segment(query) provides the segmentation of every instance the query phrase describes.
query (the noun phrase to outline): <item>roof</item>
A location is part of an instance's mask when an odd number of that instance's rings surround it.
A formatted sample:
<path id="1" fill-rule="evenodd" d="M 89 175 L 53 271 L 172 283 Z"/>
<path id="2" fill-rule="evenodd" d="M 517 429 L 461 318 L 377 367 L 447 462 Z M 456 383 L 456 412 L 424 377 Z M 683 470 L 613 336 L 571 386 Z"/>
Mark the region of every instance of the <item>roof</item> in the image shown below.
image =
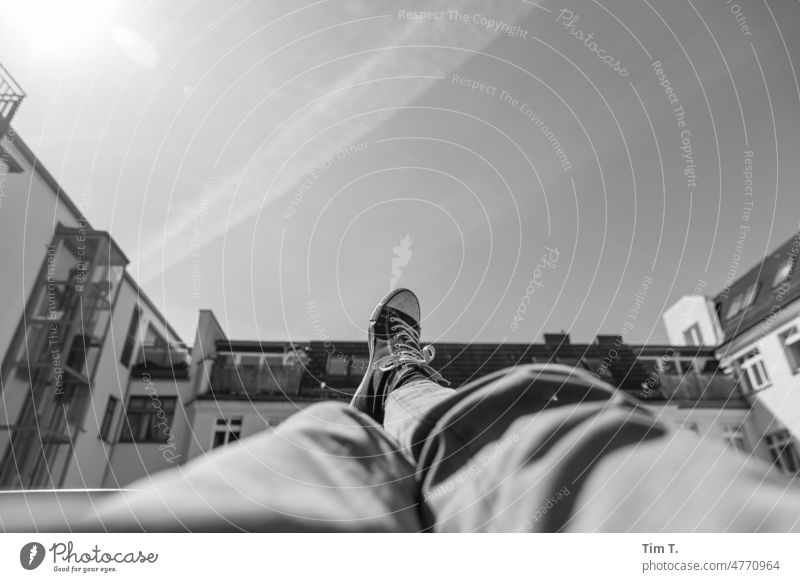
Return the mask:
<path id="1" fill-rule="evenodd" d="M 724 338 L 722 344 L 727 343 L 758 324 L 765 319 L 800 298 L 800 278 L 795 267 L 791 269 L 789 278 L 785 282 L 773 285 L 779 270 L 789 261 L 797 262 L 800 251 L 800 233 L 799 231 L 746 273 L 732 283 L 727 291 L 723 291 L 714 298 Z M 740 303 L 744 300 L 747 305 L 740 312 L 728 314 L 732 308 L 736 310 L 736 302 Z M 748 297 L 748 292 L 756 294 Z"/>
<path id="2" fill-rule="evenodd" d="M 553 336 L 541 344 L 501 343 L 437 343 L 434 367 L 455 387 L 460 387 L 483 376 L 517 365 L 533 363 L 557 363 L 584 368 L 616 387 L 647 401 L 726 407 L 747 407 L 746 403 L 733 380 L 719 372 L 713 348 L 708 347 L 655 345 L 645 346 L 626 345 L 616 336 L 599 336 L 593 344 L 570 344 L 568 336 Z M 247 368 L 227 369 L 237 377 L 250 379 L 232 386 L 230 377 L 215 369 L 212 373 L 213 394 L 203 394 L 199 398 L 271 400 L 348 399 L 360 383 L 369 354 L 367 342 L 354 341 L 313 341 L 294 345 L 296 349 L 302 349 L 308 357 L 296 389 L 283 384 L 281 389 L 259 392 L 257 376 L 251 379 Z M 665 356 L 683 361 L 699 358 L 704 362 L 703 373 L 680 376 L 660 375 L 656 370 L 656 361 Z M 217 343 L 218 349 L 247 353 L 272 351 L 276 346 L 290 346 L 288 342 L 266 342 L 233 341 Z M 336 375 L 328 365 L 332 358 L 346 362 L 336 366 Z M 252 387 L 247 388 L 248 382 L 256 382 Z M 645 384 L 654 389 L 643 390 Z"/>
<path id="3" fill-rule="evenodd" d="M 532 344 L 504 343 L 436 343 L 434 366 L 454 387 L 462 386 L 483 376 L 512 366 L 533 363 L 557 363 L 584 368 L 623 390 L 639 392 L 653 372 L 655 360 L 667 354 L 690 359 L 701 357 L 717 363 L 712 348 L 656 346 L 630 346 L 607 338 L 591 344 L 550 343 Z M 367 344 L 363 342 L 332 342 L 327 348 L 323 342 L 311 342 L 308 352 L 310 359 L 305 380 L 308 386 L 318 385 L 321 377 L 336 388 L 347 389 L 357 387 L 361 374 L 352 374 L 347 378 L 333 378 L 326 374 L 325 367 L 332 346 L 336 355 L 369 358 Z"/>
<path id="4" fill-rule="evenodd" d="M 309 344 L 305 342 L 277 341 L 239 340 L 218 340 L 216 343 L 216 352 L 223 352 L 252 353 L 282 353 L 288 349 L 306 349 Z"/>

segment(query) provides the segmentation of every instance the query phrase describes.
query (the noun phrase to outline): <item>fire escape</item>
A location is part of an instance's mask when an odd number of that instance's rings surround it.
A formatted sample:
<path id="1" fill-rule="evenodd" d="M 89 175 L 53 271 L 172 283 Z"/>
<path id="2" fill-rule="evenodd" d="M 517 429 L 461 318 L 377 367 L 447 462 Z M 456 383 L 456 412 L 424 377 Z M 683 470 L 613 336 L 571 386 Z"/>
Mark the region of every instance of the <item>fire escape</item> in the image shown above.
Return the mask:
<path id="1" fill-rule="evenodd" d="M 0 137 L 5 135 L 15 114 L 25 95 L 21 88 L 3 66 L 0 63 Z"/>
<path id="2" fill-rule="evenodd" d="M 108 331 L 114 302 L 127 261 L 107 234 L 86 228 L 68 228 L 60 225 L 55 232 L 27 305 L 2 367 L 4 413 L 0 418 L 14 423 L 0 427 L 0 489 L 60 487 L 73 453 L 73 444 L 81 430 L 90 402 L 95 373 Z"/>

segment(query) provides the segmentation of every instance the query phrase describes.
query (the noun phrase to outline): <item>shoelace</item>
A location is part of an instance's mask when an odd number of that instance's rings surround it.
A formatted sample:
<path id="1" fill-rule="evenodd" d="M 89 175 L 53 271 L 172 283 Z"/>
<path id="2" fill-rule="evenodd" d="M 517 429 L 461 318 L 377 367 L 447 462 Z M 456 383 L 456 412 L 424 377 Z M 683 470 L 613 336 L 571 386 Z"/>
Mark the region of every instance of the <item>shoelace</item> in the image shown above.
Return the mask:
<path id="1" fill-rule="evenodd" d="M 385 359 L 378 367 L 382 371 L 388 371 L 403 365 L 413 365 L 425 371 L 435 381 L 446 382 L 440 374 L 429 365 L 435 356 L 435 349 L 432 345 L 421 346 L 419 335 L 416 329 L 400 318 L 389 317 L 390 331 L 396 341 L 393 345 L 393 354 Z"/>

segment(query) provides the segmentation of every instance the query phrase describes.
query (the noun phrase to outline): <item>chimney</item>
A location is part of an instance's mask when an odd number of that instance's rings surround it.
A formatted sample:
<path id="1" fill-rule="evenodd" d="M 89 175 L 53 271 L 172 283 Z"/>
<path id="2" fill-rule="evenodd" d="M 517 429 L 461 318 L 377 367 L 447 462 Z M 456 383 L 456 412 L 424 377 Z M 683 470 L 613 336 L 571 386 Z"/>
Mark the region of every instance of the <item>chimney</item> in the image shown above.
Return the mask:
<path id="1" fill-rule="evenodd" d="M 609 335 L 597 334 L 595 342 L 598 345 L 605 345 L 612 344 L 623 345 L 624 341 L 621 335 Z"/>
<path id="2" fill-rule="evenodd" d="M 562 331 L 561 333 L 544 333 L 544 343 L 548 345 L 556 346 L 563 345 L 570 345 L 570 335 Z"/>

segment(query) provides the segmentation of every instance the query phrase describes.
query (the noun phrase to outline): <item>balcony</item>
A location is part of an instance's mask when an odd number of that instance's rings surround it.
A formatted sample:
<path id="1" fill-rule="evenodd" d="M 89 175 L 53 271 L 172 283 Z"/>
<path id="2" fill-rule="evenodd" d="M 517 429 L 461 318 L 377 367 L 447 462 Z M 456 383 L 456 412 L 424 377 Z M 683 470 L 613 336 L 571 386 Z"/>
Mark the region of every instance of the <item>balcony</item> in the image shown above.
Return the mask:
<path id="1" fill-rule="evenodd" d="M 664 399 L 677 404 L 682 408 L 690 407 L 697 408 L 748 408 L 748 404 L 744 398 L 738 384 L 733 378 L 720 374 L 704 374 L 692 372 L 681 375 L 673 374 L 661 374 L 658 389 Z"/>
<path id="2" fill-rule="evenodd" d="M 25 94 L 7 70 L 0 64 L 0 136 L 4 135 L 8 128 L 18 108 L 25 96 Z"/>
<path id="3" fill-rule="evenodd" d="M 217 397 L 224 397 L 262 399 L 291 399 L 299 396 L 300 381 L 305 369 L 301 366 L 228 366 L 215 364 L 212 370 L 210 381 L 210 393 Z"/>
<path id="4" fill-rule="evenodd" d="M 190 360 L 189 353 L 185 346 L 175 344 L 167 346 L 159 345 L 143 345 L 136 362 L 131 369 L 131 376 L 140 377 L 146 374 L 152 378 L 171 379 L 187 379 L 189 375 L 189 366 Z"/>

